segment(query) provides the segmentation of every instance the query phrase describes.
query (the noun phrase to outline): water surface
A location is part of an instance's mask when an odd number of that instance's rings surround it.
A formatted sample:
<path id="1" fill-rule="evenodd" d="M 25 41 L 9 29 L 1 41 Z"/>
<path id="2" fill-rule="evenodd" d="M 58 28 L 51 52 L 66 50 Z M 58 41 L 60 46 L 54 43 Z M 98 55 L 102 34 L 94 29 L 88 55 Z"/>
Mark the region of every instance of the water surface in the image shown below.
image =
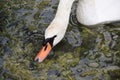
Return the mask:
<path id="1" fill-rule="evenodd" d="M 70 18 L 70 19 L 67 31 L 63 40 L 55 47 L 54 48 L 50 55 L 49 55 L 45 61 L 39 64 L 35 62 L 34 63 L 34 58 L 38 52 L 41 46 L 42 41 L 44 38 L 44 32 L 47 27 L 53 19 L 57 10 L 58 0 L 1 0 L 0 3 L 0 58 L 0 80 L 119 80 L 120 78 L 120 23 L 115 23 L 104 25 L 100 25 L 93 28 L 89 28 L 78 23 L 75 16 L 76 2 L 74 4 Z"/>

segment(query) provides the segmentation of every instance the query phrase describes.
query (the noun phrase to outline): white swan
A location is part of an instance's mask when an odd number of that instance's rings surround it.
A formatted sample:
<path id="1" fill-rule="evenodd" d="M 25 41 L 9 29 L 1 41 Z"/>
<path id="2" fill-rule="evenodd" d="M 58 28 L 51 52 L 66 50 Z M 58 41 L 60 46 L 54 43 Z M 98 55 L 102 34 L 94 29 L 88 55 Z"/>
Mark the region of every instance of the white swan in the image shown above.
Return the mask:
<path id="1" fill-rule="evenodd" d="M 115 21 L 119 21 L 120 19 L 120 0 L 79 0 L 76 14 L 77 16 L 78 21 L 83 24 L 88 26 L 91 25 L 102 24 L 107 22 L 107 23 Z M 60 0 L 59 3 L 56 15 L 52 22 L 51 23 L 48 27 L 45 32 L 45 40 L 43 42 L 43 46 L 41 50 L 35 58 L 35 61 L 42 62 L 47 56 L 51 50 L 52 48 L 53 47 L 61 41 L 64 36 L 68 25 L 69 17 L 71 10 L 72 5 L 75 0 Z"/>

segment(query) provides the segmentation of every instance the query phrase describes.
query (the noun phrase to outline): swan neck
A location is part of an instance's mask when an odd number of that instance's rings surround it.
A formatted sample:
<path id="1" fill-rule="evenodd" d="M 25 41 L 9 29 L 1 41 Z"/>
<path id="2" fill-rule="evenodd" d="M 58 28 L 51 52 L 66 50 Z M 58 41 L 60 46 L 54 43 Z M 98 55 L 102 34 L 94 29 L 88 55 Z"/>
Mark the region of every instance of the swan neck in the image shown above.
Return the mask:
<path id="1" fill-rule="evenodd" d="M 65 24 L 63 25 L 67 27 L 69 20 L 69 18 L 71 10 L 72 5 L 75 0 L 60 0 L 57 11 L 55 18 L 55 21 L 57 21 L 61 22 L 61 24 Z"/>

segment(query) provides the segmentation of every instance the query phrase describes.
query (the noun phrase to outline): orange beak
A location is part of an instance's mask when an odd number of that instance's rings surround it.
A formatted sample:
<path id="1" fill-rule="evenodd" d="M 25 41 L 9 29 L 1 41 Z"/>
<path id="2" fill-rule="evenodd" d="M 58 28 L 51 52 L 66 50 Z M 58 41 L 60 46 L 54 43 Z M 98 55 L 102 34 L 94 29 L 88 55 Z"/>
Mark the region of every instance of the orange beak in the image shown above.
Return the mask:
<path id="1" fill-rule="evenodd" d="M 43 46 L 41 50 L 37 55 L 34 60 L 40 62 L 42 62 L 47 56 L 51 50 L 52 48 L 49 42 L 44 46 Z"/>

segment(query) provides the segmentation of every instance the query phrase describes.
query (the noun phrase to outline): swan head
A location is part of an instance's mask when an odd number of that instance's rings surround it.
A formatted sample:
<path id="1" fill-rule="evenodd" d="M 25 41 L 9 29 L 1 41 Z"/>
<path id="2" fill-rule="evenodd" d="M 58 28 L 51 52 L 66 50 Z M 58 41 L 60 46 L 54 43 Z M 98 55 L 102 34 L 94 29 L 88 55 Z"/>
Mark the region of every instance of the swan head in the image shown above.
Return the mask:
<path id="1" fill-rule="evenodd" d="M 43 41 L 42 48 L 35 58 L 35 61 L 40 62 L 42 62 L 47 56 L 54 46 L 58 44 L 63 38 L 65 34 L 66 31 L 65 24 L 63 28 L 62 25 L 58 24 L 53 24 L 51 25 L 46 29 L 45 34 L 45 39 Z"/>

